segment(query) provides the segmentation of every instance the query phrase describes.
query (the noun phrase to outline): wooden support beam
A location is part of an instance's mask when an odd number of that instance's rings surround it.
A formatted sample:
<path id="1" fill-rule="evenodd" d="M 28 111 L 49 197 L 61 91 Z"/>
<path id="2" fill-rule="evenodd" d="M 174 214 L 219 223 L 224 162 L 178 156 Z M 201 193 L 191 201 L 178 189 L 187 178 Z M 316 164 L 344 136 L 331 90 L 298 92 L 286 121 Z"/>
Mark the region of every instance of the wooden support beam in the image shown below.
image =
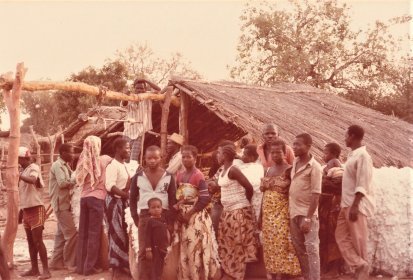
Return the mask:
<path id="1" fill-rule="evenodd" d="M 28 128 L 30 128 L 30 132 L 33 138 L 35 144 L 36 150 L 36 165 L 37 163 L 40 167 L 41 165 L 41 147 L 38 141 L 38 139 L 35 133 L 32 125 Z"/>
<path id="2" fill-rule="evenodd" d="M 2 238 L 2 245 L 9 267 L 13 267 L 13 247 L 17 232 L 18 222 L 18 212 L 19 198 L 18 183 L 19 179 L 18 162 L 18 151 L 20 143 L 20 98 L 24 79 L 27 69 L 25 69 L 23 63 L 18 63 L 16 69 L 15 79 L 12 79 L 13 83 L 7 89 L 3 89 L 3 96 L 10 118 L 10 131 L 8 151 L 6 177 L 7 201 L 7 220 Z M 9 73 L 7 78 L 11 79 L 11 73 Z"/>
<path id="3" fill-rule="evenodd" d="M 189 138 L 188 131 L 188 126 L 189 98 L 187 94 L 182 91 L 180 91 L 180 98 L 181 102 L 180 104 L 179 125 L 179 133 L 183 136 L 185 145 L 189 143 L 188 138 Z"/>
<path id="4" fill-rule="evenodd" d="M 56 144 L 59 137 L 63 134 L 63 130 L 61 126 L 59 126 L 59 130 L 58 131 L 55 135 L 51 136 L 48 134 L 49 143 L 50 147 L 50 163 L 53 163 L 54 161 L 54 157 Z"/>
<path id="5" fill-rule="evenodd" d="M 101 88 L 94 86 L 89 85 L 85 83 L 79 82 L 64 82 L 42 81 L 27 81 L 22 86 L 22 90 L 31 92 L 36 91 L 58 90 L 67 91 L 79 92 L 85 94 L 96 96 L 100 96 L 102 92 Z M 109 99 L 113 99 L 127 101 L 138 102 L 144 100 L 162 101 L 166 98 L 164 94 L 149 92 L 139 94 L 127 95 L 123 93 L 107 90 L 105 93 L 104 97 Z M 9 77 L 0 77 L 0 88 L 10 90 L 13 84 L 13 79 Z M 175 106 L 179 107 L 179 99 L 174 95 L 171 99 L 171 103 Z"/>
<path id="6" fill-rule="evenodd" d="M 179 89 L 175 89 L 173 93 L 171 88 L 170 91 L 169 89 L 165 94 L 165 100 L 162 106 L 161 124 L 161 128 L 160 132 L 161 136 L 161 144 L 162 164 L 163 168 L 165 165 L 165 161 L 167 154 L 166 147 L 167 143 L 168 129 L 167 130 L 168 125 L 169 109 L 171 101 L 172 95 L 176 94 L 178 90 Z"/>

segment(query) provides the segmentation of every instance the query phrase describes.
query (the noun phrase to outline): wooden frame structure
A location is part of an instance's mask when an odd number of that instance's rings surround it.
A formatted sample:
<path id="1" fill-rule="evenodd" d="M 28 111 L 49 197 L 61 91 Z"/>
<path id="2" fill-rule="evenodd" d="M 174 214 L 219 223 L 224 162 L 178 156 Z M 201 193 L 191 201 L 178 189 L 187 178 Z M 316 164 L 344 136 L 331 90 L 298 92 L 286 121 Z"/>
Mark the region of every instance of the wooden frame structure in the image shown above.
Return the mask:
<path id="1" fill-rule="evenodd" d="M 8 197 L 7 220 L 2 243 L 9 266 L 13 267 L 13 246 L 17 231 L 17 222 L 19 198 L 18 189 L 18 177 L 17 162 L 18 148 L 20 144 L 20 96 L 22 91 L 36 92 L 34 91 L 57 90 L 72 91 L 94 96 L 101 99 L 105 98 L 112 99 L 136 102 L 149 99 L 154 101 L 163 102 L 162 107 L 161 147 L 163 158 L 165 158 L 168 126 L 168 120 L 170 105 L 181 107 L 178 89 L 172 90 L 172 87 L 157 93 L 150 92 L 142 93 L 138 95 L 127 95 L 123 93 L 112 91 L 102 87 L 92 86 L 84 83 L 76 82 L 24 81 L 24 77 L 27 70 L 22 63 L 18 63 L 16 70 L 16 75 L 13 79 L 11 73 L 4 74 L 0 78 L 0 89 L 3 93 L 8 111 L 10 116 L 10 133 L 8 134 L 9 142 L 7 162 L 6 183 Z M 55 135 L 47 137 L 50 147 L 50 162 L 53 162 L 54 151 L 59 137 L 61 137 L 61 142 L 64 142 L 64 135 L 61 130 Z M 35 135 L 33 128 L 30 128 L 34 141 L 36 149 L 36 162 L 41 165 L 41 151 L 40 144 L 45 139 L 39 139 Z M 188 138 L 187 134 L 186 121 L 182 121 L 181 127 L 183 135 Z M 184 104 L 180 110 L 185 114 L 186 109 Z"/>

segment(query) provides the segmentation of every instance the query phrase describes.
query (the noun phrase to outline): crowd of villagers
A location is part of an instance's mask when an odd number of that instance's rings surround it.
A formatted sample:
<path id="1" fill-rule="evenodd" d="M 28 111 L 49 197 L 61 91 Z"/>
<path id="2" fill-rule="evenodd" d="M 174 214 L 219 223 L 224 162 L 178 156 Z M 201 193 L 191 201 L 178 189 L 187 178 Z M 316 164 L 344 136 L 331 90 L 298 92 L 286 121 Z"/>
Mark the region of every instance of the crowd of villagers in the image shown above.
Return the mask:
<path id="1" fill-rule="evenodd" d="M 267 124 L 262 128 L 263 144 L 249 144 L 246 137 L 236 146 L 233 142 L 224 140 L 217 144 L 217 149 L 212 155 L 214 162 L 207 175 L 197 168 L 198 149 L 191 145 L 183 145 L 184 137 L 175 133 L 168 137 L 166 169 L 162 167 L 161 149 L 157 146 L 149 146 L 144 150 L 143 162 L 139 164 L 140 139 L 135 137 L 120 137 L 113 142 L 113 156 L 101 155 L 101 139 L 90 135 L 84 140 L 83 149 L 74 162 L 74 149 L 68 144 L 60 145 L 59 158 L 54 162 L 50 171 L 49 193 L 58 224 L 53 253 L 49 262 L 42 236 L 45 219 L 45 210 L 40 191 L 43 184 L 39 166 L 33 163 L 29 149 L 22 147 L 18 150 L 21 169 L 19 185 L 22 221 L 27 237 L 32 267 L 21 276 L 38 276 L 40 280 L 52 277 L 50 270 L 69 269 L 81 275 L 90 275 L 100 272 L 98 259 L 103 224 L 108 233 L 109 260 L 113 279 L 130 276 L 128 225 L 124 217 L 130 215 L 139 233 L 139 251 L 136 265 L 140 280 L 161 279 L 174 276 L 178 279 L 244 279 L 247 264 L 263 259 L 268 279 L 284 279 L 301 277 L 312 280 L 320 279 L 320 273 L 333 268 L 340 274 L 344 263 L 360 279 L 368 279 L 369 267 L 366 248 L 368 232 L 366 218 L 373 214 L 374 206 L 371 182 L 373 162 L 363 143 L 364 129 L 357 125 L 350 126 L 343 138 L 346 146 L 351 150 L 344 166 L 340 161 L 340 144 L 330 143 L 325 146 L 323 167 L 312 155 L 312 136 L 306 133 L 298 134 L 292 143 L 287 143 L 281 139 L 277 125 Z M 79 225 L 75 225 L 70 197 L 74 188 L 81 188 Z M 40 274 L 38 265 L 38 255 L 44 268 Z"/>

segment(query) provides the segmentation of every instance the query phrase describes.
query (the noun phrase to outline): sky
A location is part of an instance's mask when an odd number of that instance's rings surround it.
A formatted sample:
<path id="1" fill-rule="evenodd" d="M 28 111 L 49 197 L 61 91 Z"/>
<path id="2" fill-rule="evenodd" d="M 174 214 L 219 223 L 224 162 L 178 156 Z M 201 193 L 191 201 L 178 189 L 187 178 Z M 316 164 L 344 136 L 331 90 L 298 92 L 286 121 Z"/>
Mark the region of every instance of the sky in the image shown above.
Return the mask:
<path id="1" fill-rule="evenodd" d="M 236 48 L 240 32 L 241 22 L 239 18 L 245 2 L 237 1 L 109 1 L 71 2 L 59 1 L 49 2 L 45 1 L 15 2 L 0 0 L 0 22 L 2 37 L 0 48 L 0 73 L 14 71 L 17 63 L 23 61 L 28 69 L 26 80 L 50 79 L 58 81 L 64 80 L 74 73 L 90 65 L 98 67 L 102 66 L 107 58 L 112 58 L 117 49 L 124 49 L 134 42 L 147 43 L 158 56 L 165 56 L 176 51 L 180 52 L 205 79 L 212 80 L 230 79 L 227 65 L 235 64 Z M 354 28 L 363 28 L 378 19 L 383 20 L 411 12 L 410 0 L 383 0 L 379 1 L 367 0 L 339 0 L 350 4 Z M 7 129 L 8 125 L 7 115 L 2 114 L 1 129 Z M 409 32 L 407 24 L 404 29 L 393 30 L 397 36 Z"/>

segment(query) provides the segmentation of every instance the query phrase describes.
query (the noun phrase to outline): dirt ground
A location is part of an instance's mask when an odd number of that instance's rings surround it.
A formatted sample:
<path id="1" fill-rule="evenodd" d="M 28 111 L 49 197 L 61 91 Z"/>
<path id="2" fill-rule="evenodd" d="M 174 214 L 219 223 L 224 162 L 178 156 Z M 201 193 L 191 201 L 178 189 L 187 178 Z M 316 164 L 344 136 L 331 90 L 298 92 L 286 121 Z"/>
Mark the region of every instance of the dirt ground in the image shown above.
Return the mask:
<path id="1" fill-rule="evenodd" d="M 23 278 L 19 276 L 22 272 L 30 268 L 29 256 L 25 237 L 25 233 L 23 227 L 19 225 L 17 236 L 14 249 L 15 263 L 16 268 L 12 271 L 13 275 L 12 279 L 29 279 L 27 280 L 37 279 L 33 277 L 29 277 Z M 52 279 L 73 280 L 88 280 L 107 280 L 111 279 L 111 272 L 107 271 L 91 276 L 82 276 L 71 272 L 67 270 L 62 270 L 58 271 L 51 271 L 52 275 Z M 54 235 L 56 228 L 56 220 L 53 214 L 52 214 L 47 221 L 45 226 L 44 237 L 45 243 L 48 250 L 49 259 L 53 249 L 53 245 Z M 340 280 L 347 280 L 353 278 L 350 276 L 343 276 L 335 279 Z M 254 278 L 248 277 L 247 280 L 260 280 L 266 278 Z M 251 267 L 249 269 L 250 273 L 257 268 Z M 381 280 L 392 279 L 384 277 L 379 279 Z M 332 278 L 324 276 L 322 279 L 330 279 Z M 377 279 L 377 277 L 372 277 L 369 279 Z"/>
<path id="2" fill-rule="evenodd" d="M 16 240 L 14 246 L 14 261 L 15 267 L 12 271 L 12 279 L 26 279 L 30 280 L 32 279 L 37 279 L 33 277 L 21 277 L 18 275 L 30 268 L 30 261 L 25 233 L 22 225 L 19 225 Z M 67 270 L 62 270 L 58 271 L 51 271 L 52 275 L 52 279 L 73 280 L 87 279 L 92 280 L 107 280 L 111 279 L 111 272 L 107 271 L 91 276 L 82 276 Z M 45 223 L 44 238 L 45 244 L 48 251 L 48 255 L 50 259 L 52 253 L 54 242 L 54 236 L 57 225 L 55 216 L 52 214 Z M 6 215 L 5 208 L 5 203 L 3 195 L 0 192 L 0 233 L 4 230 L 5 219 Z M 262 266 L 250 265 L 247 270 L 247 275 L 257 275 L 257 271 L 263 270 Z M 397 280 L 393 278 L 371 276 L 370 280 L 374 279 L 387 280 Z M 351 276 L 347 275 L 346 276 L 336 277 L 335 280 L 346 280 L 353 279 Z M 248 277 L 245 280 L 262 280 L 266 278 Z M 323 275 L 321 279 L 334 279 L 327 275 Z M 408 277 L 403 279 L 409 279 Z M 40 259 L 39 264 L 40 266 Z"/>

